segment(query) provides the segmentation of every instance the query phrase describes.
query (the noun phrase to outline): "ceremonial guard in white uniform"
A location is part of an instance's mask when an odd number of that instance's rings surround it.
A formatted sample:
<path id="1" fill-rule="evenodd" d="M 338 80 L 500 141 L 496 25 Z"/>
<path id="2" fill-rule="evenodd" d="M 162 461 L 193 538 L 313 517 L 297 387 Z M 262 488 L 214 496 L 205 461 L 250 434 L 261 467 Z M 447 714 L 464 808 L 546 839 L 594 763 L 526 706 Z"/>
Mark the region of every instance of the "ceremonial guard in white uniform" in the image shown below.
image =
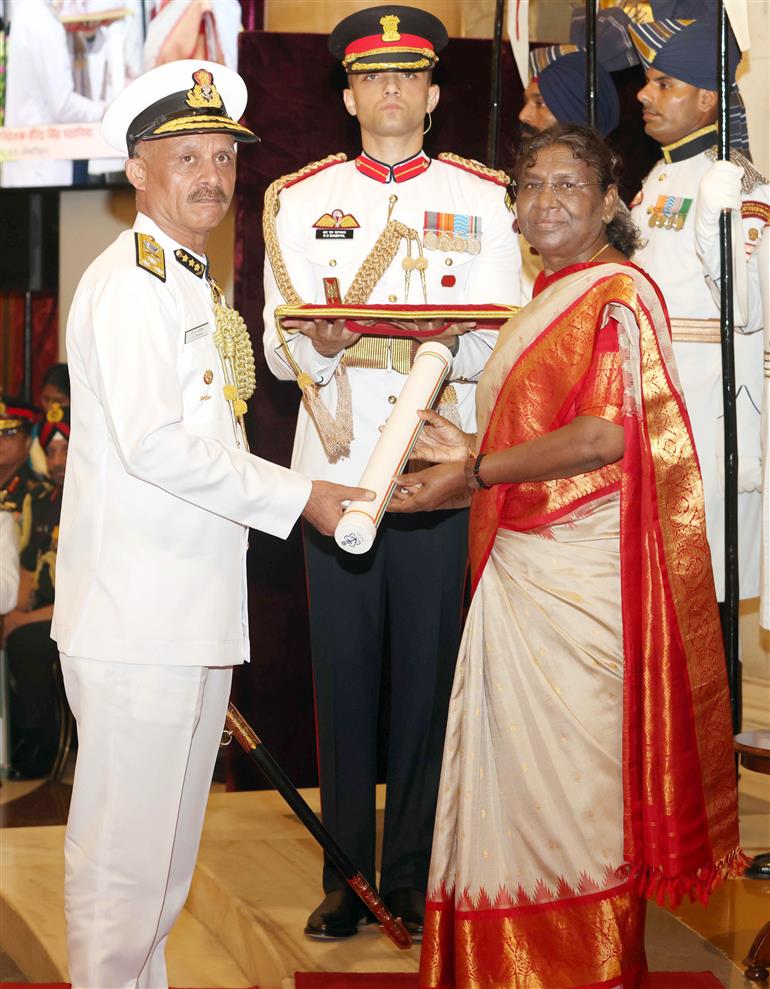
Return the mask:
<path id="1" fill-rule="evenodd" d="M 265 356 L 277 378 L 298 381 L 314 398 L 300 407 L 291 466 L 348 483 L 357 483 L 406 379 L 417 346 L 411 339 L 353 335 L 334 323 L 287 322 L 278 330 L 274 310 L 283 303 L 479 304 L 520 304 L 520 256 L 506 197 L 507 175 L 450 154 L 432 160 L 421 148 L 425 117 L 436 105 L 439 94 L 429 75 L 448 37 L 440 20 L 418 9 L 388 5 L 364 10 L 341 21 L 330 37 L 330 49 L 348 73 L 345 107 L 360 120 L 363 152 L 353 161 L 334 155 L 275 182 L 266 195 Z M 323 822 L 369 879 L 374 880 L 377 725 L 384 640 L 389 643 L 390 712 L 385 820 L 380 891 L 392 911 L 420 937 L 446 712 L 459 639 L 467 547 L 467 511 L 384 519 L 374 547 L 366 556 L 349 557 L 330 540 L 305 533 Z M 475 384 L 495 343 L 495 331 L 484 330 L 446 337 L 456 352 L 449 386 L 440 400 L 443 411 L 468 430 L 475 430 Z M 305 933 L 318 939 L 353 935 L 364 911 L 328 863 L 324 871 L 325 899 L 309 919 Z M 402 225 L 398 249 L 381 260 L 384 230 L 394 222 Z M 363 263 L 377 271 L 357 295 Z"/>
<path id="2" fill-rule="evenodd" d="M 723 207 L 733 208 L 736 218 L 733 237 L 737 285 L 746 284 L 736 307 L 735 358 L 739 460 L 739 578 L 741 599 L 759 594 L 759 534 L 761 522 L 760 417 L 763 383 L 763 351 L 761 301 L 755 249 L 770 217 L 770 187 L 745 156 L 732 150 L 730 162 L 716 162 L 716 43 L 713 25 L 699 21 L 665 20 L 628 28 L 647 71 L 647 83 L 640 93 L 646 132 L 662 144 L 663 158 L 652 168 L 632 205 L 632 215 L 647 242 L 632 258 L 660 285 L 672 322 L 674 349 L 701 466 L 705 497 L 707 527 L 718 600 L 724 600 L 724 490 L 721 352 L 719 322 L 719 215 Z M 740 55 L 733 41 L 729 65 L 734 73 Z"/>
<path id="3" fill-rule="evenodd" d="M 69 977 L 75 989 L 167 986 L 164 944 L 186 898 L 195 860 L 211 775 L 225 718 L 232 667 L 249 659 L 245 561 L 249 525 L 285 539 L 301 512 L 314 517 L 317 495 L 325 502 L 315 521 L 333 531 L 345 493 L 248 454 L 243 417 L 254 383 L 253 355 L 246 327 L 210 277 L 205 249 L 208 234 L 228 209 L 235 182 L 235 142 L 256 140 L 237 120 L 246 105 L 245 84 L 233 71 L 210 63 L 186 60 L 159 67 L 128 86 L 106 112 L 102 132 L 111 145 L 130 154 L 125 171 L 137 191 L 138 215 L 133 230 L 126 231 L 89 266 L 75 294 L 67 326 L 72 425 L 62 507 L 52 635 L 58 643 L 68 698 L 78 724 L 79 751 L 65 844 Z"/>

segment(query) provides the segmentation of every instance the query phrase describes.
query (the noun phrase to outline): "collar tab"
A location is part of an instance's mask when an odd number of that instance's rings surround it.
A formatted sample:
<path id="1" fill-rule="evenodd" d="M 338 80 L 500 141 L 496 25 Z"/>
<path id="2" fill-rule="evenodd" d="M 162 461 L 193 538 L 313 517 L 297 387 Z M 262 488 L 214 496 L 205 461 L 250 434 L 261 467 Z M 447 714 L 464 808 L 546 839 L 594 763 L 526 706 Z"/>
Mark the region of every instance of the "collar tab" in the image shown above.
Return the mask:
<path id="1" fill-rule="evenodd" d="M 423 149 L 415 155 L 391 166 L 377 160 L 362 151 L 355 161 L 357 170 L 364 175 L 381 183 L 386 184 L 392 181 L 398 183 L 405 182 L 427 170 L 431 161 Z"/>

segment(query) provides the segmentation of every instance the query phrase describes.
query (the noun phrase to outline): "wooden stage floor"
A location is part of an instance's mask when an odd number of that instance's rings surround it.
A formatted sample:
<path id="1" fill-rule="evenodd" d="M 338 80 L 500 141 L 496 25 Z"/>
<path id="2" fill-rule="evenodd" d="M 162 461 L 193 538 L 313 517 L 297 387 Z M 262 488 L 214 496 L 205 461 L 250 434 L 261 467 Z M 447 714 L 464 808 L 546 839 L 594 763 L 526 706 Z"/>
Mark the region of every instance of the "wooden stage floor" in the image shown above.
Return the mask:
<path id="1" fill-rule="evenodd" d="M 292 989 L 294 971 L 417 971 L 420 947 L 399 951 L 372 926 L 347 941 L 326 944 L 311 941 L 301 934 L 307 916 L 320 900 L 321 852 L 279 797 L 272 791 L 211 794 L 198 864 L 186 907 L 170 938 L 167 952 L 171 985 L 233 988 L 258 985 L 264 989 Z M 6 827 L 0 831 L 0 946 L 30 982 L 67 981 L 63 912 L 63 826 Z M 743 989 L 748 985 L 734 961 L 741 961 L 770 904 L 770 882 L 730 881 L 706 910 L 692 904 L 680 910 L 681 920 L 653 906 L 650 911 L 647 936 L 649 966 L 655 970 L 712 971 L 728 989 Z M 767 828 L 767 812 L 760 806 L 759 813 L 746 815 L 745 843 L 752 852 Z M 305 790 L 304 797 L 318 810 L 318 790 Z M 380 788 L 377 808 L 382 806 L 384 794 Z"/>

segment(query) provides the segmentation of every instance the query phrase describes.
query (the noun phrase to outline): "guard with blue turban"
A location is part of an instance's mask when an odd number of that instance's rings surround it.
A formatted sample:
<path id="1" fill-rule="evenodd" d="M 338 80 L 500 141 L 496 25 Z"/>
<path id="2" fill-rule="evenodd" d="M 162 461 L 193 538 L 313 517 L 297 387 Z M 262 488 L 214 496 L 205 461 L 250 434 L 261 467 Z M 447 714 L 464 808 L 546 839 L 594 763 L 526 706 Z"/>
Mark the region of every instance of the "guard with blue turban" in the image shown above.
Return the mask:
<path id="1" fill-rule="evenodd" d="M 524 93 L 524 105 L 519 115 L 522 132 L 526 135 L 541 131 L 557 123 L 589 125 L 585 93 L 586 50 L 571 44 L 550 46 L 536 49 L 530 55 L 531 79 Z M 618 126 L 619 119 L 619 102 L 616 89 L 608 71 L 600 63 L 597 67 L 597 128 L 605 137 Z"/>
<path id="2" fill-rule="evenodd" d="M 770 217 L 770 187 L 744 154 L 733 148 L 730 161 L 717 161 L 717 125 L 718 97 L 716 25 L 712 16 L 698 20 L 670 18 L 629 26 L 629 35 L 646 71 L 646 83 L 639 93 L 646 133 L 662 145 L 662 158 L 650 171 L 632 205 L 633 218 L 648 239 L 634 258 L 661 286 L 672 321 L 674 349 L 703 475 L 707 527 L 718 600 L 724 600 L 724 481 L 722 436 L 722 369 L 719 322 L 720 279 L 719 216 L 724 208 L 732 215 L 736 296 L 735 356 L 739 459 L 739 549 L 741 598 L 758 595 L 760 526 L 761 518 L 760 421 L 763 381 L 762 313 L 756 248 Z M 728 55 L 732 82 L 741 55 L 733 37 Z"/>

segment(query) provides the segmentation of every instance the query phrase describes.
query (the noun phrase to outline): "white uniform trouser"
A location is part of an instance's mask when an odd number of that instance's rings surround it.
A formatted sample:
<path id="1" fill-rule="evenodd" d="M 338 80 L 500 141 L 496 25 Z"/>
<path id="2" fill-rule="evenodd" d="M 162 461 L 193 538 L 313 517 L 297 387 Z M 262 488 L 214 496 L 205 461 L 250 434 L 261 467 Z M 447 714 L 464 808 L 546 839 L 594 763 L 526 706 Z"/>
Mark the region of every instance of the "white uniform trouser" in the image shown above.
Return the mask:
<path id="1" fill-rule="evenodd" d="M 186 900 L 197 854 L 209 788 L 225 718 L 232 669 L 124 664 L 60 655 L 67 696 L 78 725 L 79 748 L 65 842 L 65 904 L 70 980 L 74 989 L 168 989 L 164 951 L 168 934 Z"/>

